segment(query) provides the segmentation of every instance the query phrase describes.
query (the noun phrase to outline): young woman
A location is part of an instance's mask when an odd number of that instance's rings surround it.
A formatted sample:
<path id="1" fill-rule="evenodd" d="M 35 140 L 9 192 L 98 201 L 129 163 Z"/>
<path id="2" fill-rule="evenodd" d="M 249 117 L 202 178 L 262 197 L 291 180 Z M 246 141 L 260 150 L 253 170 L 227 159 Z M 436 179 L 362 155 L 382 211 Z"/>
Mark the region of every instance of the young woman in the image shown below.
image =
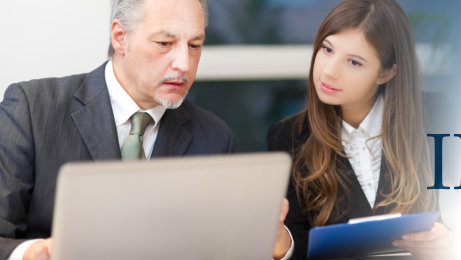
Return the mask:
<path id="1" fill-rule="evenodd" d="M 435 192 L 426 189 L 431 179 L 428 148 L 423 123 L 421 96 L 418 81 L 418 71 L 411 26 L 405 13 L 395 0 L 346 0 L 333 9 L 321 24 L 314 43 L 314 52 L 309 73 L 307 109 L 286 119 L 270 128 L 268 134 L 268 150 L 286 150 L 294 157 L 293 177 L 289 187 L 288 196 L 290 207 L 285 223 L 293 235 L 295 246 L 294 259 L 306 259 L 308 233 L 311 227 L 347 222 L 351 218 L 398 212 L 404 214 L 428 211 L 435 209 Z M 438 222 L 431 231 L 404 235 L 402 240 L 394 241 L 394 245 L 407 250 L 422 259 L 444 259 L 451 250 L 446 250 L 451 241 L 451 233 Z"/>

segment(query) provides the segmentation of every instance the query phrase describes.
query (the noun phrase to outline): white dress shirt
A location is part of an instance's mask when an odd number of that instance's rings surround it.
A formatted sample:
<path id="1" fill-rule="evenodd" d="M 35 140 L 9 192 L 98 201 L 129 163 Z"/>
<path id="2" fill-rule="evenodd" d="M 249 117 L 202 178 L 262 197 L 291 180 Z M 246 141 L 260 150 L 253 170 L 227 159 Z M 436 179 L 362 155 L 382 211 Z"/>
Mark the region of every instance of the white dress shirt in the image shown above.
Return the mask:
<path id="1" fill-rule="evenodd" d="M 345 152 L 348 157 L 354 171 L 368 201 L 372 209 L 375 202 L 378 187 L 380 172 L 382 153 L 382 140 L 380 136 L 381 132 L 383 112 L 383 108 L 384 104 L 382 95 L 379 95 L 373 107 L 362 122 L 360 124 L 358 128 L 355 128 L 344 121 L 342 123 L 342 128 L 341 132 L 342 144 Z"/>
<path id="2" fill-rule="evenodd" d="M 160 121 L 166 110 L 164 106 L 157 106 L 147 110 L 143 110 L 137 105 L 120 84 L 116 78 L 112 65 L 111 59 L 107 64 L 105 70 L 105 77 L 115 121 L 120 148 L 121 148 L 130 131 L 131 125 L 131 116 L 135 113 L 140 111 L 148 113 L 154 119 L 154 124 L 149 124 L 144 132 L 143 141 L 143 146 L 146 157 L 149 159 L 151 155 L 157 136 L 160 125 Z"/>

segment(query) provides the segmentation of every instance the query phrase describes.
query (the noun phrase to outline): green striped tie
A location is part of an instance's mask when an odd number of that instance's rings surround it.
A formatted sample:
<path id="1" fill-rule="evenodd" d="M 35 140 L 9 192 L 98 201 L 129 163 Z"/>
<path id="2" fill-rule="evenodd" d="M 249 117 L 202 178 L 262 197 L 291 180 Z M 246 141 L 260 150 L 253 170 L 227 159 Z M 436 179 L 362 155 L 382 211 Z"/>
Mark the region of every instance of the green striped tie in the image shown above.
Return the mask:
<path id="1" fill-rule="evenodd" d="M 123 160 L 146 159 L 142 143 L 144 132 L 148 124 L 154 121 L 149 114 L 144 112 L 137 112 L 132 116 L 131 123 L 131 127 L 130 132 L 123 145 L 121 149 L 121 155 Z"/>

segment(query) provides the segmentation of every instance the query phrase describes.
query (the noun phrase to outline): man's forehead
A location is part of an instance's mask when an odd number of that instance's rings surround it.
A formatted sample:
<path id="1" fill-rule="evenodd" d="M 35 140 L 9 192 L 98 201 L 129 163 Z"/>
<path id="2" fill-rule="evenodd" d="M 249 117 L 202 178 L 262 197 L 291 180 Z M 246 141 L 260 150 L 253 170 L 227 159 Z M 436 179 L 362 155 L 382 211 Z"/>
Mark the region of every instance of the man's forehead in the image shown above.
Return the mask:
<path id="1" fill-rule="evenodd" d="M 163 37 L 175 39 L 180 37 L 179 35 L 174 33 L 174 32 L 166 30 L 159 30 L 161 31 L 157 31 L 151 34 L 151 37 Z M 204 33 L 200 33 L 196 35 L 194 35 L 190 38 L 193 40 L 203 40 L 205 39 L 205 35 Z"/>

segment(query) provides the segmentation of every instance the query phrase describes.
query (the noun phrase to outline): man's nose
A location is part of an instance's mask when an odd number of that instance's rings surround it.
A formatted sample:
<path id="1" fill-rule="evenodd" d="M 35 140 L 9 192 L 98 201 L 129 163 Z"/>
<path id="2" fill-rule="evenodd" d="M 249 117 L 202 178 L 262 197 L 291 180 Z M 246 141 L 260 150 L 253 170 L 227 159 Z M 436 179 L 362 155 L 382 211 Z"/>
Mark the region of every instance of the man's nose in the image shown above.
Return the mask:
<path id="1" fill-rule="evenodd" d="M 189 55 L 189 47 L 186 43 L 185 45 L 178 45 L 175 49 L 172 55 L 172 68 L 181 72 L 187 72 L 189 69 L 190 56 Z"/>

